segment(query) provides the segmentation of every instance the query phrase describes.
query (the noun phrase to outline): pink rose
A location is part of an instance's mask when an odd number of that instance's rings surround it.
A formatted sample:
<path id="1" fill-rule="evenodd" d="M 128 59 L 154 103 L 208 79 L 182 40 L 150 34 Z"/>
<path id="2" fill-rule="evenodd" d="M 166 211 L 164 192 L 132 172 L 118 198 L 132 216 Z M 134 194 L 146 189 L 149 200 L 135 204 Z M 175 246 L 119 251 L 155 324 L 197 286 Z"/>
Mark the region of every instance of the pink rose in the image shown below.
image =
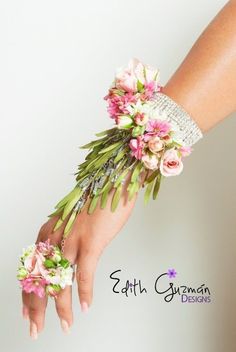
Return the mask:
<path id="1" fill-rule="evenodd" d="M 158 137 L 156 136 L 152 138 L 148 141 L 148 147 L 153 153 L 157 153 L 163 149 L 164 147 L 164 142 Z"/>
<path id="2" fill-rule="evenodd" d="M 123 90 L 127 92 L 131 92 L 132 93 L 137 92 L 137 78 L 132 70 L 133 69 L 128 68 L 124 70 L 117 73 L 115 78 L 115 82 L 116 88 Z"/>
<path id="3" fill-rule="evenodd" d="M 158 159 L 156 155 L 154 154 L 150 155 L 146 154 L 142 156 L 142 162 L 144 163 L 145 167 L 151 170 L 154 170 L 158 168 Z"/>
<path id="4" fill-rule="evenodd" d="M 47 271 L 43 264 L 44 260 L 44 258 L 42 254 L 37 250 L 34 252 L 29 256 L 25 258 L 24 265 L 26 269 L 30 274 L 32 276 L 45 276 L 47 273 Z"/>
<path id="5" fill-rule="evenodd" d="M 181 159 L 178 155 L 178 152 L 174 149 L 168 149 L 164 154 L 163 158 L 161 159 L 160 168 L 161 174 L 167 177 L 172 176 L 178 175 L 182 172 L 183 168 L 183 164 Z"/>

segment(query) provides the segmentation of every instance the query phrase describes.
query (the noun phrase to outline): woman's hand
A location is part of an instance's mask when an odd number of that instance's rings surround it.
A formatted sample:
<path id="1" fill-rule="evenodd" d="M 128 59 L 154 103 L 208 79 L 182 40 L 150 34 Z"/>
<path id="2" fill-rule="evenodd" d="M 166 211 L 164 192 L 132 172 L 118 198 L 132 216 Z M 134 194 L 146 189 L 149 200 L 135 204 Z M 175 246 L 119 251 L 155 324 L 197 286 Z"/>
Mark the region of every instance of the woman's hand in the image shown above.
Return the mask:
<path id="1" fill-rule="evenodd" d="M 120 230 L 126 222 L 131 212 L 136 200 L 136 196 L 129 202 L 124 186 L 124 190 L 119 204 L 115 212 L 111 212 L 110 208 L 113 192 L 110 193 L 106 208 L 102 210 L 99 205 L 93 214 L 87 214 L 87 204 L 85 209 L 78 215 L 71 231 L 65 242 L 64 253 L 65 257 L 73 264 L 78 265 L 75 274 L 78 286 L 78 293 L 82 311 L 86 312 L 92 301 L 94 276 L 98 260 L 104 249 Z M 40 298 L 33 293 L 29 294 L 22 292 L 23 302 L 23 316 L 30 319 L 30 334 L 33 339 L 37 338 L 39 332 L 43 329 L 45 317 L 45 312 L 47 304 L 47 297 Z M 67 286 L 59 294 L 55 301 L 56 309 L 61 322 L 61 326 L 64 332 L 68 333 L 73 321 L 72 304 L 72 290 L 71 286 Z M 37 242 L 44 241 L 50 239 L 51 244 L 60 244 L 63 231 L 66 225 L 66 221 L 57 231 L 53 232 L 53 229 L 59 217 L 55 216 L 43 225 L 38 235 Z"/>

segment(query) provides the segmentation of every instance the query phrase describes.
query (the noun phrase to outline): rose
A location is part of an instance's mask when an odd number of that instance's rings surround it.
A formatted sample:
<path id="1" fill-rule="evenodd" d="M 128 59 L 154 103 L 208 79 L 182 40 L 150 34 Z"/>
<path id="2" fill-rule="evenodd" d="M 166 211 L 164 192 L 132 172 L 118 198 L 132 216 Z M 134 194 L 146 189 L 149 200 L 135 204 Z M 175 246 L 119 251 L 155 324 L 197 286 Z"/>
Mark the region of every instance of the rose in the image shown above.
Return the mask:
<path id="1" fill-rule="evenodd" d="M 170 149 L 165 152 L 163 157 L 161 160 L 160 164 L 160 168 L 161 174 L 167 177 L 172 176 L 178 175 L 182 172 L 183 168 L 183 164 L 181 159 L 178 155 L 178 152 L 174 149 Z"/>
<path id="2" fill-rule="evenodd" d="M 152 138 L 148 141 L 148 146 L 149 150 L 153 152 L 153 153 L 157 153 L 163 149 L 164 147 L 164 142 L 157 136 L 156 136 Z"/>
<path id="3" fill-rule="evenodd" d="M 122 69 L 117 72 L 115 79 L 115 85 L 117 89 L 119 89 L 124 90 L 124 91 L 133 93 L 137 92 L 137 82 L 138 82 L 137 78 L 134 73 L 132 69 L 132 65 L 130 63 L 129 67 L 123 70 Z"/>
<path id="4" fill-rule="evenodd" d="M 45 276 L 47 273 L 47 271 L 43 263 L 45 259 L 44 257 L 39 251 L 35 250 L 35 251 L 31 253 L 26 257 L 24 261 L 24 265 L 25 269 L 29 272 L 31 276 Z"/>
<path id="5" fill-rule="evenodd" d="M 155 154 L 149 155 L 150 154 L 146 154 L 142 156 L 142 162 L 144 163 L 145 167 L 151 170 L 154 170 L 158 168 L 158 162 L 159 164 L 158 158 Z"/>

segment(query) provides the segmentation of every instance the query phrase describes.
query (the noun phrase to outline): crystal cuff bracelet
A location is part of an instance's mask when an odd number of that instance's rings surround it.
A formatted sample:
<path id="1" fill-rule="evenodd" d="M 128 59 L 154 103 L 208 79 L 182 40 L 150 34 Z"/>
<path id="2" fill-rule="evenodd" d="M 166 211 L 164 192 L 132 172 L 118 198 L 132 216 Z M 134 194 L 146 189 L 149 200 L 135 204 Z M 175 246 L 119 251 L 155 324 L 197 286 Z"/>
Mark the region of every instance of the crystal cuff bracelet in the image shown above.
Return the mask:
<path id="1" fill-rule="evenodd" d="M 200 140 L 203 136 L 203 135 L 199 127 L 185 110 L 168 96 L 159 92 L 155 94 L 153 109 L 158 109 L 162 112 L 165 112 L 167 116 L 167 120 L 171 123 L 173 122 L 177 124 L 183 135 L 183 143 L 187 146 L 191 146 Z"/>
<path id="2" fill-rule="evenodd" d="M 156 199 L 162 178 L 178 175 L 183 171 L 183 159 L 190 154 L 192 145 L 202 138 L 202 134 L 196 123 L 190 117 L 186 111 L 170 98 L 161 92 L 161 87 L 159 83 L 159 71 L 141 63 L 136 59 L 132 59 L 127 67 L 118 71 L 105 99 L 108 104 L 107 110 L 114 123 L 114 127 L 95 135 L 99 138 L 81 147 L 89 150 L 84 162 L 78 166 L 76 174 L 76 184 L 73 190 L 62 199 L 56 206 L 56 211 L 49 216 L 59 215 L 59 219 L 55 226 L 54 231 L 58 229 L 65 221 L 64 240 L 69 233 L 78 214 L 86 208 L 90 215 L 98 205 L 102 208 L 106 206 L 111 190 L 111 211 L 115 211 L 119 203 L 124 187 L 128 194 L 128 199 L 131 200 L 141 187 L 145 187 L 144 200 L 146 204 L 152 194 L 152 199 Z"/>

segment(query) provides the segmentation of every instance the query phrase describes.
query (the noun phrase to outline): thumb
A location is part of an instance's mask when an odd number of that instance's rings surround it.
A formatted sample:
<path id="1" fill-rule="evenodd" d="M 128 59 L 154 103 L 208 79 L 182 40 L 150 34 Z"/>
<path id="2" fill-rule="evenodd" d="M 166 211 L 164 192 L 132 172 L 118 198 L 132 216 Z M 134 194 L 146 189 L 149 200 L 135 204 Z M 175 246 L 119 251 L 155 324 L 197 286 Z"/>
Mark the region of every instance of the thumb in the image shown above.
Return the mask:
<path id="1" fill-rule="evenodd" d="M 94 276 L 98 260 L 99 255 L 95 252 L 89 253 L 88 251 L 85 253 L 81 253 L 77 262 L 76 279 L 77 279 L 78 289 L 79 298 L 82 312 L 86 312 L 90 306 L 92 302 L 93 296 L 93 290 Z"/>

